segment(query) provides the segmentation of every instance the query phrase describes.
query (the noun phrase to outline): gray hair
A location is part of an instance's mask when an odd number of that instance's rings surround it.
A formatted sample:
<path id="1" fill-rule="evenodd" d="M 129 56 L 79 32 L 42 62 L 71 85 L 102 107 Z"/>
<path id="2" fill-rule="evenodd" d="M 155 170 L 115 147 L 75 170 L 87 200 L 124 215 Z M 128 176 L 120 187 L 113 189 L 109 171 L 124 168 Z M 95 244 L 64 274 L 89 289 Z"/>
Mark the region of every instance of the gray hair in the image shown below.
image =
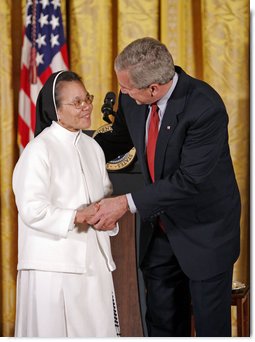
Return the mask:
<path id="1" fill-rule="evenodd" d="M 120 71 L 127 70 L 128 72 L 133 86 L 139 89 L 145 88 L 153 83 L 164 84 L 168 83 L 173 77 L 175 73 L 174 63 L 171 55 L 166 46 L 157 40 L 149 37 L 145 37 L 134 41 L 124 48 L 124 49 L 116 58 L 114 64 L 115 71 Z"/>

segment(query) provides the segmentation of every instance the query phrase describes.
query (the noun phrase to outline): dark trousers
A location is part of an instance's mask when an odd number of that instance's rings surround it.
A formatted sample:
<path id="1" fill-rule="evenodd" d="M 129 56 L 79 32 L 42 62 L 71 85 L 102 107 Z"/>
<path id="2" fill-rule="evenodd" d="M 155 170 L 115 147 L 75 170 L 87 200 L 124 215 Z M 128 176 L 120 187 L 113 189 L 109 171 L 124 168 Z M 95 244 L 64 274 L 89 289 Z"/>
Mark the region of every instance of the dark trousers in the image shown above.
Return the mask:
<path id="1" fill-rule="evenodd" d="M 146 290 L 146 321 L 149 337 L 186 337 L 191 335 L 191 301 L 195 318 L 196 336 L 205 337 L 220 337 L 231 336 L 231 299 L 232 277 L 233 267 L 228 271 L 206 280 L 196 281 L 189 279 L 183 272 L 173 252 L 166 234 L 159 229 L 156 229 L 146 255 L 141 266 L 143 274 Z"/>

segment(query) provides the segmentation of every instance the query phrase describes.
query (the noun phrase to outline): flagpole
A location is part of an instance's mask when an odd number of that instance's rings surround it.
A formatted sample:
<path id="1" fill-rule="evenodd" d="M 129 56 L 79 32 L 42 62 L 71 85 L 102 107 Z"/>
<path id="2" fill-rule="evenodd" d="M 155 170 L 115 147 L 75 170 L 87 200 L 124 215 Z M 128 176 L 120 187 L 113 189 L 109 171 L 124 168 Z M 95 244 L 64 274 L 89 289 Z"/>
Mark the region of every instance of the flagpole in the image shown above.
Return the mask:
<path id="1" fill-rule="evenodd" d="M 37 74 L 36 55 L 37 51 L 36 50 L 36 0 L 33 0 L 32 7 L 32 32 L 31 37 L 32 35 L 32 44 L 30 60 L 30 81 L 32 84 L 36 84 L 37 82 Z"/>

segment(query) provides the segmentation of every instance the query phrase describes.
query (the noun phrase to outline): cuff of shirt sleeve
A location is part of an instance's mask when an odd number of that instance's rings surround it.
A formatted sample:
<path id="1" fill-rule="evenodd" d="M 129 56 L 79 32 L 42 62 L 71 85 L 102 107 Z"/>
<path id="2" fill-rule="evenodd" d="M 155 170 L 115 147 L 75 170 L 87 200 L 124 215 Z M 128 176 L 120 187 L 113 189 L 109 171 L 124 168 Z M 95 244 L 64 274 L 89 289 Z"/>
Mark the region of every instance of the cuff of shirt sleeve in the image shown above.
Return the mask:
<path id="1" fill-rule="evenodd" d="M 134 214 L 135 213 L 137 212 L 137 209 L 133 200 L 131 193 L 127 193 L 129 194 L 126 194 L 127 199 L 130 212 Z"/>
<path id="2" fill-rule="evenodd" d="M 117 222 L 116 225 L 113 229 L 108 231 L 108 235 L 110 236 L 114 236 L 118 234 L 119 230 L 119 225 Z"/>

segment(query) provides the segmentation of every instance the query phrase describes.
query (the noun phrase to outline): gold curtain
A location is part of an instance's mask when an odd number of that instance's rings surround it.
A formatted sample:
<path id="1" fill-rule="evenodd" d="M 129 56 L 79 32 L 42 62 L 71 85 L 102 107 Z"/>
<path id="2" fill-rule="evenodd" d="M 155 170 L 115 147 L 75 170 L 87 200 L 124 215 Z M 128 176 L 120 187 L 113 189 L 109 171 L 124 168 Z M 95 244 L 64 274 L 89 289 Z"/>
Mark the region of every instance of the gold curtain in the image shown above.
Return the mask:
<path id="1" fill-rule="evenodd" d="M 62 0 L 61 7 L 69 51 L 70 68 L 82 76 L 88 90 L 95 95 L 94 112 L 91 129 L 95 129 L 104 123 L 101 114 L 101 108 L 106 92 L 119 90 L 113 70 L 113 60 L 117 53 L 127 44 L 138 37 L 149 36 L 158 38 L 167 45 L 173 56 L 176 64 L 192 75 L 208 82 L 220 93 L 226 105 L 229 116 L 229 141 L 242 201 L 241 236 L 241 253 L 234 271 L 234 279 L 249 283 L 249 0 L 243 0 L 117 0 Z M 16 145 L 20 56 L 22 41 L 22 28 L 26 0 L 0 1 L 0 20 L 1 24 L 0 41 L 0 88 L 0 187 L 1 191 L 0 212 L 1 225 L 0 238 L 0 272 L 1 276 L 0 289 L 0 336 L 13 336 L 15 311 L 15 291 L 17 252 L 17 215 L 11 185 L 13 167 L 18 157 Z"/>
<path id="2" fill-rule="evenodd" d="M 15 316 L 15 293 L 16 273 L 17 251 L 17 217 L 11 185 L 12 170 L 15 162 L 16 118 L 14 114 L 14 101 L 12 72 L 13 62 L 12 58 L 13 54 L 12 47 L 11 32 L 12 18 L 11 14 L 12 6 L 12 0 L 0 2 L 0 19 L 1 23 L 0 44 L 0 119 L 0 191 L 1 195 L 0 208 L 1 229 L 0 236 L 0 272 L 1 276 L 0 289 L 1 293 L 0 304 L 0 309 L 1 325 L 0 329 L 1 335 L 9 336 L 13 329 L 13 325 Z"/>
<path id="3" fill-rule="evenodd" d="M 88 1 L 78 0 L 71 0 L 69 3 L 69 18 L 70 22 L 69 33 L 70 60 L 72 68 L 79 74 L 83 76 L 83 79 L 88 90 L 95 95 L 95 100 L 94 109 L 92 117 L 92 128 L 100 126 L 103 122 L 100 113 L 100 109 L 106 92 L 112 89 L 112 81 L 113 67 L 112 63 L 113 55 L 113 45 L 112 22 L 117 19 L 113 17 L 113 2 L 110 0 L 99 1 L 101 0 Z"/>
<path id="4" fill-rule="evenodd" d="M 241 232 L 241 253 L 239 259 L 234 268 L 234 279 L 248 283 L 249 279 L 249 1 L 215 0 L 190 0 L 162 1 L 161 11 L 162 15 L 160 23 L 161 27 L 161 39 L 169 48 L 173 55 L 175 62 L 192 75 L 204 80 L 213 86 L 221 95 L 227 108 L 229 116 L 229 139 L 231 152 L 242 201 Z"/>
<path id="5" fill-rule="evenodd" d="M 213 85 L 223 98 L 229 114 L 229 139 L 231 152 L 242 201 L 241 232 L 241 253 L 238 261 L 235 266 L 234 273 L 234 279 L 246 282 L 246 284 L 249 280 L 249 213 L 249 109 L 249 1 L 219 1 L 221 0 L 209 1 L 203 0 L 203 17 L 202 21 L 203 41 L 203 68 L 204 80 Z"/>

